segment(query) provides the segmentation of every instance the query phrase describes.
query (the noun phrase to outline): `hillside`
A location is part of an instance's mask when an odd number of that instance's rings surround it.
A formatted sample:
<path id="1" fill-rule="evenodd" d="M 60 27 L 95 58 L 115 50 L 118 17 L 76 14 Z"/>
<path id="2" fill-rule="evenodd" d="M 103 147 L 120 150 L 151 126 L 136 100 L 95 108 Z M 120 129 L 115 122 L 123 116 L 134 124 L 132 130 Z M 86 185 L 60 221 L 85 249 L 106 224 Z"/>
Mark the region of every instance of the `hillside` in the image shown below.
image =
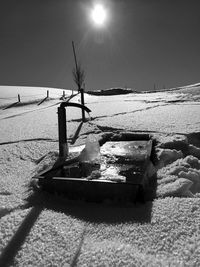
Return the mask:
<path id="1" fill-rule="evenodd" d="M 36 189 L 30 186 L 32 176 L 40 170 L 45 168 L 56 161 L 58 154 L 58 126 L 57 109 L 61 101 L 63 89 L 49 89 L 49 99 L 38 106 L 38 102 L 46 97 L 47 88 L 25 88 L 0 86 L 0 119 L 1 123 L 0 132 L 0 266 L 134 266 L 200 266 L 200 234 L 198 225 L 200 220 L 200 83 L 177 88 L 172 88 L 166 91 L 123 94 L 110 96 L 85 94 L 85 104 L 92 111 L 86 123 L 81 124 L 81 110 L 71 107 L 66 108 L 67 120 L 67 134 L 70 152 L 79 153 L 83 148 L 88 135 L 93 134 L 100 140 L 110 133 L 114 134 L 147 133 L 154 140 L 155 158 L 154 166 L 157 172 L 156 193 L 153 199 L 148 199 L 145 204 L 137 203 L 104 203 L 100 204 L 90 203 L 83 200 L 75 201 L 70 200 L 63 196 L 52 195 Z M 16 102 L 18 93 L 21 95 L 21 104 L 5 108 Z M 76 95 L 69 101 L 80 103 L 80 95 Z M 66 98 L 70 97 L 72 91 L 66 91 Z"/>

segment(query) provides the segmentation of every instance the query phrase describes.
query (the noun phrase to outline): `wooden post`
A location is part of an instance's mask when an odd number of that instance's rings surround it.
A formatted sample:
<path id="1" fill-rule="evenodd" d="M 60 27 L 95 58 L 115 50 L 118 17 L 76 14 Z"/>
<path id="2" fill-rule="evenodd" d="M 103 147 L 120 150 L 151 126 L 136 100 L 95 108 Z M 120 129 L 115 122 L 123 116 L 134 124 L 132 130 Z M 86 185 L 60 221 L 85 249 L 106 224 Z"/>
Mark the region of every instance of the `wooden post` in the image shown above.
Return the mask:
<path id="1" fill-rule="evenodd" d="M 85 84 L 84 82 L 83 89 L 82 87 L 80 91 L 81 95 L 81 104 L 84 105 L 85 105 L 84 100 L 84 96 Z M 82 108 L 82 121 L 85 122 L 85 112 Z"/>
<path id="2" fill-rule="evenodd" d="M 20 95 L 19 93 L 18 96 L 18 102 L 21 102 Z"/>
<path id="3" fill-rule="evenodd" d="M 47 98 L 49 98 L 49 90 L 47 90 Z"/>
<path id="4" fill-rule="evenodd" d="M 80 89 L 81 97 L 81 104 L 84 105 L 84 89 L 82 88 Z M 83 108 L 82 111 L 82 121 L 85 122 L 85 112 Z"/>
<path id="5" fill-rule="evenodd" d="M 65 97 L 65 91 L 63 89 L 63 100 Z"/>
<path id="6" fill-rule="evenodd" d="M 65 108 L 61 107 L 58 107 L 58 125 L 59 143 L 59 157 L 64 158 L 68 156 L 68 151 L 67 136 L 66 115 L 66 113 Z"/>

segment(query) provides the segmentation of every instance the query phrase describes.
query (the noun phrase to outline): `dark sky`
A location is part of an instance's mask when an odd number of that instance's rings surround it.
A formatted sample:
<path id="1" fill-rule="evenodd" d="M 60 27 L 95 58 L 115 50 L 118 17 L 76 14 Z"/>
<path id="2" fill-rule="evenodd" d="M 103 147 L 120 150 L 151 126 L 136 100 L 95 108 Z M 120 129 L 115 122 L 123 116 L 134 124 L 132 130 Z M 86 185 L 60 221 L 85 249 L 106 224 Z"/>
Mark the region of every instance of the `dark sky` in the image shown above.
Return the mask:
<path id="1" fill-rule="evenodd" d="M 81 62 L 86 72 L 86 89 L 100 89 L 114 87 L 131 87 L 138 90 L 152 90 L 156 84 L 156 89 L 166 87 L 173 87 L 200 82 L 200 0 L 116 0 L 98 1 L 104 3 L 108 11 L 108 19 L 103 28 L 96 28 L 89 19 L 89 12 L 95 2 L 91 0 L 0 0 L 0 85 L 19 85 L 71 88 L 76 88 L 72 76 L 72 70 L 74 63 L 71 41 L 74 40 L 77 52 L 77 56 Z"/>

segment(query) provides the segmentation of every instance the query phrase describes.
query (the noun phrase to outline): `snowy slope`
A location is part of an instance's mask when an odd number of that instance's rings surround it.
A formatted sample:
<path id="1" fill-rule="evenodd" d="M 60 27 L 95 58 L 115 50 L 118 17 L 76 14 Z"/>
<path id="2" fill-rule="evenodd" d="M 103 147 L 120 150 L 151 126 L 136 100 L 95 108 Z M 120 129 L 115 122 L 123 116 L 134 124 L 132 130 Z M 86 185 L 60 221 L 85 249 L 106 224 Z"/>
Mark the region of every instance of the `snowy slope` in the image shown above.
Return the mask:
<path id="1" fill-rule="evenodd" d="M 20 97 L 20 99 L 22 103 L 32 103 L 30 102 L 36 103 L 47 96 L 47 90 L 49 94 L 50 99 L 51 98 L 57 98 L 57 99 L 62 96 L 64 90 L 66 95 L 70 95 L 71 94 L 71 90 L 59 89 L 53 88 L 33 87 L 26 87 L 6 86 L 0 86 L 0 107 L 4 107 L 7 106 L 12 103 L 18 101 L 18 94 Z"/>
<path id="2" fill-rule="evenodd" d="M 71 150 L 84 143 L 89 133 L 95 134 L 101 139 L 107 132 L 122 131 L 147 132 L 156 140 L 157 198 L 144 204 L 110 205 L 101 205 L 68 200 L 61 196 L 52 196 L 41 192 L 35 193 L 30 190 L 29 183 L 32 176 L 37 170 L 55 159 L 58 151 L 57 112 L 62 90 L 52 99 L 38 106 L 36 102 L 30 102 L 43 90 L 38 88 L 21 88 L 27 95 L 26 105 L 17 106 L 7 109 L 0 109 L 0 244 L 0 267 L 10 263 L 14 266 L 155 266 L 200 266 L 200 231 L 199 227 L 200 213 L 200 121 L 199 117 L 200 105 L 200 83 L 163 92 L 128 94 L 129 95 L 99 96 L 85 95 L 86 104 L 91 110 L 91 120 L 83 124 L 77 139 L 75 133 L 80 124 L 81 111 L 75 108 L 67 108 L 68 132 Z M 1 105 L 4 107 L 12 102 L 11 96 L 19 94 L 19 88 L 0 87 Z M 79 95 L 70 100 L 74 102 L 80 102 Z M 44 89 L 44 98 L 47 90 Z"/>

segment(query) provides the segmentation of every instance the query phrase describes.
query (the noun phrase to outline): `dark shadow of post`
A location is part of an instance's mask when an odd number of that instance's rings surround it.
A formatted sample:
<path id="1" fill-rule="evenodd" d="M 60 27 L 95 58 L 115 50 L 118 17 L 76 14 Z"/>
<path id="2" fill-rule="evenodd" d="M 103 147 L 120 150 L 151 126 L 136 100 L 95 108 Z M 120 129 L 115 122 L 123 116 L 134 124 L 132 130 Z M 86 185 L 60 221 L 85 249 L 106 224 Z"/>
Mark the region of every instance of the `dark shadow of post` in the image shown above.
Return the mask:
<path id="1" fill-rule="evenodd" d="M 6 109 L 14 107 L 20 103 L 21 102 L 17 102 L 10 104 L 10 105 L 3 108 L 3 110 L 7 110 Z"/>
<path id="2" fill-rule="evenodd" d="M 19 251 L 30 231 L 33 226 L 38 218 L 43 208 L 44 207 L 38 206 L 33 206 L 30 211 L 21 224 L 7 245 L 3 250 L 0 256 L 0 266 L 5 267 L 9 266 L 12 264 L 17 253 Z"/>
<path id="3" fill-rule="evenodd" d="M 74 267 L 77 266 L 78 259 L 80 255 L 82 246 L 83 245 L 86 229 L 86 227 L 85 227 L 81 235 L 79 245 L 74 256 L 70 265 L 70 267 Z"/>
<path id="4" fill-rule="evenodd" d="M 74 135 L 71 139 L 71 144 L 74 144 L 76 141 L 78 137 L 82 127 L 83 123 L 84 122 L 81 122 L 78 127 Z"/>

